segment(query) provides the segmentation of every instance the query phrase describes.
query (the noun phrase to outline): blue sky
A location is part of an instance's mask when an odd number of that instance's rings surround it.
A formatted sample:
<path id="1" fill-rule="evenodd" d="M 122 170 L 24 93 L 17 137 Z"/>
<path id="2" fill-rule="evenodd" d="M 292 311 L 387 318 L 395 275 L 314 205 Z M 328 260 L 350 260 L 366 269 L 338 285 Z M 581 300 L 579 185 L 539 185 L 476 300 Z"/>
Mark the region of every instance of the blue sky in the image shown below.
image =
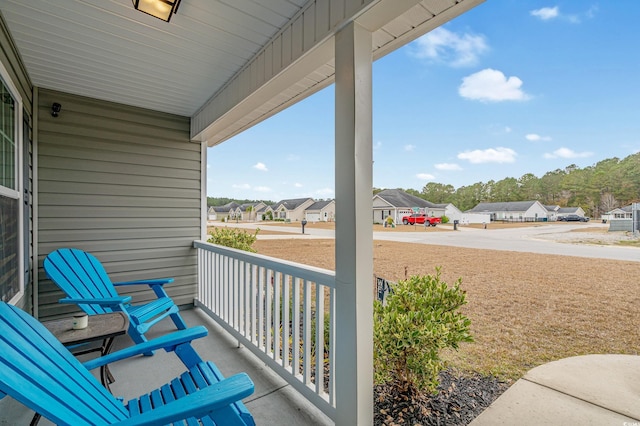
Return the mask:
<path id="1" fill-rule="evenodd" d="M 465 14 L 373 63 L 373 186 L 379 188 L 412 188 L 420 191 L 428 181 L 461 186 L 533 173 L 539 177 L 548 171 L 574 164 L 582 168 L 612 157 L 623 158 L 640 150 L 640 30 L 636 21 L 640 14 L 640 0 L 543 2 L 523 0 L 489 0 Z M 208 196 L 242 199 L 334 198 L 334 89 L 333 85 L 230 140 L 208 150 Z"/>

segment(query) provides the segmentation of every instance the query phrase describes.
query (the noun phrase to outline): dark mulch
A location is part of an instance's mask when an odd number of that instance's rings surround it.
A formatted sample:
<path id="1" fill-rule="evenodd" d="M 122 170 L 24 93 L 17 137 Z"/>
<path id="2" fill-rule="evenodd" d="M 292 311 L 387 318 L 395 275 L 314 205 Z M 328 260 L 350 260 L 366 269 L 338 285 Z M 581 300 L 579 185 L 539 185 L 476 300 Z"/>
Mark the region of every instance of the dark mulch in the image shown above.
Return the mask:
<path id="1" fill-rule="evenodd" d="M 440 373 L 440 383 L 437 394 L 432 396 L 419 394 L 411 389 L 406 392 L 398 393 L 395 387 L 388 384 L 374 386 L 374 425 L 447 426 L 454 426 L 467 425 L 475 418 L 507 389 L 509 385 L 493 377 L 477 375 L 460 374 L 450 370 L 446 370 Z"/>

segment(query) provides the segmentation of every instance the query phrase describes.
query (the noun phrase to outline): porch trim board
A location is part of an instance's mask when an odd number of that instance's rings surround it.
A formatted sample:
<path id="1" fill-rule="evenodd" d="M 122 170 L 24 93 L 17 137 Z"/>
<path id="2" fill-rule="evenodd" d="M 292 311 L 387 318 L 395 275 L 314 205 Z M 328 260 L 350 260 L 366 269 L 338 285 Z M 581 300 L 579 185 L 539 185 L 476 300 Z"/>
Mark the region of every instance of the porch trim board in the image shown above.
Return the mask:
<path id="1" fill-rule="evenodd" d="M 371 194 L 373 153 L 372 144 L 372 56 L 371 52 L 372 36 L 371 32 L 354 21 L 341 30 L 336 36 L 335 139 L 335 182 L 336 204 L 335 255 L 337 299 L 336 319 L 340 324 L 336 337 L 336 347 L 338 362 L 336 366 L 337 414 L 336 425 L 373 425 L 373 305 L 372 298 L 373 252 L 372 198 Z"/>
<path id="2" fill-rule="evenodd" d="M 335 274 L 330 271 L 195 240 L 193 246 L 198 250 L 198 295 L 194 303 L 286 381 L 332 420 L 336 418 L 335 377 Z M 316 351 L 322 351 L 323 357 L 315 356 Z"/>

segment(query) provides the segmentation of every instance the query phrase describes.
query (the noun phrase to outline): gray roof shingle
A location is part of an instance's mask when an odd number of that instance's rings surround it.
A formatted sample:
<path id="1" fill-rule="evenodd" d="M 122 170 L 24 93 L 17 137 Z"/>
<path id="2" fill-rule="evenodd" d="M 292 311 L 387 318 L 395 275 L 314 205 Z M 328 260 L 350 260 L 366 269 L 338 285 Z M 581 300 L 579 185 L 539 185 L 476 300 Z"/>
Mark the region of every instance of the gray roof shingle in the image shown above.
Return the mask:
<path id="1" fill-rule="evenodd" d="M 438 208 L 439 206 L 426 200 L 407 193 L 399 189 L 386 189 L 376 194 L 376 195 L 395 207 L 407 207 L 405 208 L 417 207 Z"/>
<path id="2" fill-rule="evenodd" d="M 325 207 L 333 201 L 334 200 L 330 200 L 326 201 L 317 201 L 309 206 L 306 210 L 308 211 L 311 210 L 320 210 Z"/>
<path id="3" fill-rule="evenodd" d="M 274 209 L 281 205 L 285 205 L 283 206 L 288 210 L 294 210 L 300 206 L 302 204 L 308 200 L 312 199 L 310 198 L 301 198 L 297 199 L 290 199 L 282 200 L 275 204 L 272 208 Z"/>
<path id="4" fill-rule="evenodd" d="M 537 201 L 518 201 L 516 202 L 504 202 L 484 203 L 480 203 L 473 208 L 466 212 L 473 212 L 477 213 L 482 212 L 514 211 L 527 211 Z"/>

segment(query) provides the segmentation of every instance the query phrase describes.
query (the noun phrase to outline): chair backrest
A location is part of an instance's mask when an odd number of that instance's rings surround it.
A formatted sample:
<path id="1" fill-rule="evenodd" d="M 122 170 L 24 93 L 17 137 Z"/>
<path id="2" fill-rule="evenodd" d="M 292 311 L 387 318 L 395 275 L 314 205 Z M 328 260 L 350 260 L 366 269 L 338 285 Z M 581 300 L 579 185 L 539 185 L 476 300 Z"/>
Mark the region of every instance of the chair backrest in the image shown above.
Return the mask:
<path id="1" fill-rule="evenodd" d="M 100 261 L 95 256 L 81 250 L 72 248 L 65 248 L 53 251 L 46 257 L 43 264 L 46 275 L 53 281 L 71 298 L 105 298 L 119 296 Z M 102 307 L 96 304 L 78 304 L 89 315 L 111 312 L 111 309 Z"/>
<path id="2" fill-rule="evenodd" d="M 111 424 L 129 417 L 123 404 L 110 394 L 106 390 L 76 358 L 38 321 L 16 307 L 0 302 L 0 394 L 5 393 L 57 424 Z"/>

